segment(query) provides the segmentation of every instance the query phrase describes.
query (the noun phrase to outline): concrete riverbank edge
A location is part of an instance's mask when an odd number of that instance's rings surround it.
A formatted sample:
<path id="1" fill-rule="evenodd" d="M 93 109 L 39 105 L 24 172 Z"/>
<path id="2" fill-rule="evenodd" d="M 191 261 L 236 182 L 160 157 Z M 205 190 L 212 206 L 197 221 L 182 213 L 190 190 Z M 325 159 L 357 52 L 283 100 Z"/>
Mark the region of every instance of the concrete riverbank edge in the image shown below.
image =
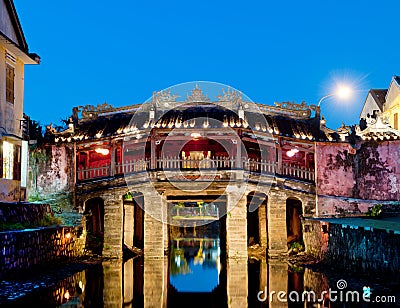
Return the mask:
<path id="1" fill-rule="evenodd" d="M 364 273 L 392 275 L 399 272 L 400 268 L 400 232 L 397 225 L 390 222 L 380 221 L 371 222 L 367 219 L 360 218 L 324 219 L 304 219 L 303 224 L 303 236 L 306 252 L 327 265 L 334 265 L 338 270 L 345 271 L 349 273 Z"/>
<path id="2" fill-rule="evenodd" d="M 50 262 L 54 262 L 71 259 L 83 256 L 85 245 L 85 238 L 82 227 L 56 226 L 58 227 L 46 227 L 42 228 L 13 231 L 0 232 L 0 276 L 15 270 L 26 270 L 38 265 L 42 265 Z"/>

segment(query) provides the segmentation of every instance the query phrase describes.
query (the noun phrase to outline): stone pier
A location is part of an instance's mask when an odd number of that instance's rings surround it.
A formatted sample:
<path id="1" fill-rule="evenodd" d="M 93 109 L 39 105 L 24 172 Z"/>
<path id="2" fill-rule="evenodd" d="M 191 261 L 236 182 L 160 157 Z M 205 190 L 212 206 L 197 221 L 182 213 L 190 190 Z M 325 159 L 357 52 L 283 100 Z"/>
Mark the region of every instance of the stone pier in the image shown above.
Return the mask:
<path id="1" fill-rule="evenodd" d="M 166 203 L 163 199 L 163 197 L 154 193 L 144 193 L 144 206 L 145 210 L 144 223 L 144 254 L 148 259 L 157 258 L 164 258 L 164 254 L 165 244 L 167 239 L 165 239 L 167 226 L 163 223 L 165 212 L 164 208 L 166 207 Z"/>
<path id="2" fill-rule="evenodd" d="M 123 228 L 123 204 L 122 195 L 113 195 L 104 199 L 104 237 L 103 256 L 108 257 L 122 258 L 122 247 L 124 231 Z"/>
<path id="3" fill-rule="evenodd" d="M 286 221 L 286 199 L 279 190 L 271 189 L 268 199 L 267 213 L 268 227 L 268 255 L 272 258 L 280 256 L 287 252 L 287 244 Z"/>
<path id="4" fill-rule="evenodd" d="M 242 196 L 236 193 L 228 193 L 227 198 L 227 211 L 226 228 L 226 232 L 227 252 L 228 258 L 245 258 L 247 261 L 247 213 L 246 215 L 247 207 L 247 199 L 245 194 Z M 235 201 L 240 200 L 237 202 Z"/>

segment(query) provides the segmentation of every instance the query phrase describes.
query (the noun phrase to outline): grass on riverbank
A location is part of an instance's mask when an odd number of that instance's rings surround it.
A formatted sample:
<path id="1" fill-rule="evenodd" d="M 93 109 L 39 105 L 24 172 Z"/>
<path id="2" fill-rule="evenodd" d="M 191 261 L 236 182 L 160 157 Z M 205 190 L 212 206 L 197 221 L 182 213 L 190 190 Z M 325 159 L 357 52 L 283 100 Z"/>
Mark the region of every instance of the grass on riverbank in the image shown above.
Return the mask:
<path id="1" fill-rule="evenodd" d="M 8 231 L 12 231 L 28 229 L 40 227 L 44 227 L 57 226 L 62 224 L 62 220 L 49 214 L 47 214 L 36 224 L 21 223 L 9 222 L 0 222 L 0 232 Z"/>

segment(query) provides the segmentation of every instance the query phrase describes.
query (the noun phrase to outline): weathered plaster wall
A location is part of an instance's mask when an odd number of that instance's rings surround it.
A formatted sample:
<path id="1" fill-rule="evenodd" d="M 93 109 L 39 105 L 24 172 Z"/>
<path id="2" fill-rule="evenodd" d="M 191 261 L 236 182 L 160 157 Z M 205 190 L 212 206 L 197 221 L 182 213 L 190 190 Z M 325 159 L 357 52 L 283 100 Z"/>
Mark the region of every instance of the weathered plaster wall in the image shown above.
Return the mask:
<path id="1" fill-rule="evenodd" d="M 400 200 L 400 141 L 372 142 L 371 140 L 370 142 L 362 144 L 360 149 L 357 153 L 357 164 L 355 174 L 357 181 L 357 186 L 355 192 L 356 196 L 363 199 L 386 200 Z"/>
<path id="2" fill-rule="evenodd" d="M 41 196 L 45 196 L 64 193 L 67 192 L 72 192 L 74 188 L 74 154 L 72 146 L 62 145 L 60 146 L 50 145 L 43 148 L 39 148 L 31 153 L 31 161 L 35 160 L 30 164 L 29 191 L 30 196 L 38 194 Z"/>
<path id="3" fill-rule="evenodd" d="M 26 189 L 21 187 L 20 185 L 20 181 L 4 179 L 5 178 L 0 178 L 0 200 L 4 202 L 12 202 L 25 201 L 26 195 Z"/>
<path id="4" fill-rule="evenodd" d="M 365 141 L 357 146 L 357 151 L 352 152 L 350 145 L 343 143 L 318 143 L 316 147 L 318 207 L 318 215 L 332 215 L 354 213 L 364 213 L 375 204 L 379 201 L 400 200 L 400 141 Z"/>
<path id="5" fill-rule="evenodd" d="M 349 154 L 350 146 L 346 143 L 318 143 L 316 147 L 317 179 L 317 184 L 318 194 L 348 197 L 353 197 L 354 183 L 354 169 L 355 155 Z"/>

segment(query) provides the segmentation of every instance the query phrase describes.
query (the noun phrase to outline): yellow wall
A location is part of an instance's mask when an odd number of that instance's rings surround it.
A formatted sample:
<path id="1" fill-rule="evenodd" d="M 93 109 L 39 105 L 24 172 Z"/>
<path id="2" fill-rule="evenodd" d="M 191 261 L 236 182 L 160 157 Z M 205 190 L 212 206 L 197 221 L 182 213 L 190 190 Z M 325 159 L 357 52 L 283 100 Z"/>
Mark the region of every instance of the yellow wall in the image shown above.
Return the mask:
<path id="1" fill-rule="evenodd" d="M 400 130 L 400 89 L 399 87 L 393 79 L 387 95 L 386 100 L 384 111 L 382 115 L 385 118 L 389 121 L 391 127 Z M 395 123 L 395 114 L 397 113 L 397 118 L 397 123 Z"/>
<path id="2" fill-rule="evenodd" d="M 384 117 L 388 119 L 391 127 L 396 129 L 399 130 L 400 130 L 400 103 L 397 103 L 399 104 L 393 106 L 390 110 L 385 111 L 383 114 Z M 397 123 L 395 123 L 395 115 L 397 112 Z"/>
<path id="3" fill-rule="evenodd" d="M 0 130 L 0 138 L 1 142 L 6 140 L 16 145 L 21 145 L 22 141 L 17 138 L 4 136 L 4 133 L 14 135 L 18 137 L 22 137 L 22 130 L 20 126 L 20 120 L 23 119 L 24 95 L 24 62 L 4 46 L 0 44 L 0 126 L 2 127 Z M 21 187 L 21 181 L 3 178 L 3 173 L 0 176 L 0 201 L 22 201 L 26 200 L 26 189 Z M 11 65 L 14 69 L 15 76 L 14 79 L 14 103 L 6 102 L 6 66 L 7 64 Z M 11 60 L 6 57 L 7 52 L 15 58 L 15 61 Z M 23 169 L 27 170 L 27 164 Z M 0 164 L 4 164 L 1 160 Z"/>

